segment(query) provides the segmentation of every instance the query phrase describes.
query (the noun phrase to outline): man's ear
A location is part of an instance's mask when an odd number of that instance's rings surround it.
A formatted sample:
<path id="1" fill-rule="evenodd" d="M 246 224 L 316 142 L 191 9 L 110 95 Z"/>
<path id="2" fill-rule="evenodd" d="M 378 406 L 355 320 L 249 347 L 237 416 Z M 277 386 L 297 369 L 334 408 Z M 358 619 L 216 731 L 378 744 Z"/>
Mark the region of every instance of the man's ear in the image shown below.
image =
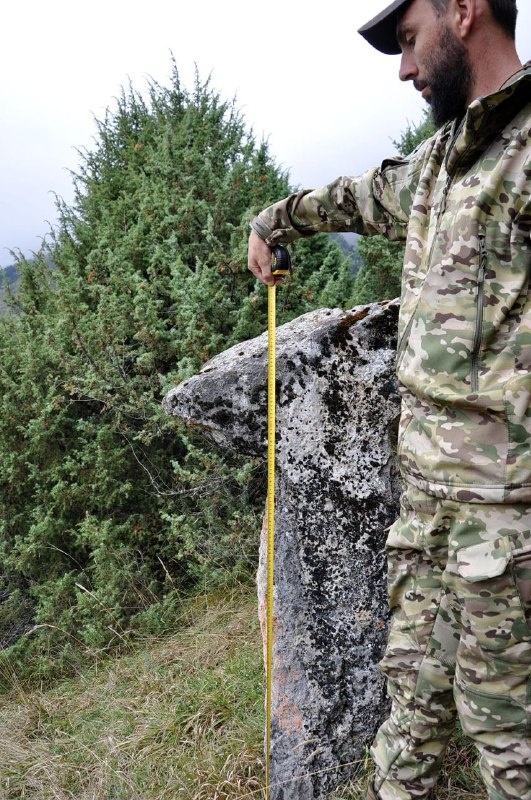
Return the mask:
<path id="1" fill-rule="evenodd" d="M 477 15 L 477 0 L 451 0 L 450 4 L 451 8 L 449 8 L 451 24 L 454 28 L 455 33 L 462 39 L 466 39 L 469 35 Z"/>

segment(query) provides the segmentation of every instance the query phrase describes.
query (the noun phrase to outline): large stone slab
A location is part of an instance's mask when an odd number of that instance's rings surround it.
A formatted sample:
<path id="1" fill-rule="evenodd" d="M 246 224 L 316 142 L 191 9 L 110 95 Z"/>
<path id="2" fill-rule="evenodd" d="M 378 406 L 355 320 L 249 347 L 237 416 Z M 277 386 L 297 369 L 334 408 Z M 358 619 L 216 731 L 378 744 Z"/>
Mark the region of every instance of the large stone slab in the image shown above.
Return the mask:
<path id="1" fill-rule="evenodd" d="M 384 546 L 386 530 L 398 515 L 398 483 L 393 454 L 399 402 L 394 376 L 398 305 L 395 301 L 347 310 L 325 309 L 305 315 L 277 330 L 277 466 L 276 479 L 273 702 L 271 740 L 271 800 L 309 800 L 326 797 L 353 774 L 387 709 L 385 688 L 377 667 L 385 646 L 387 619 Z M 246 453 L 266 456 L 267 335 L 224 351 L 205 366 L 201 373 L 172 390 L 164 400 L 165 410 L 201 427 L 221 445 Z M 258 584 L 260 614 L 264 616 L 266 581 L 265 565 L 266 537 L 263 531 Z"/>

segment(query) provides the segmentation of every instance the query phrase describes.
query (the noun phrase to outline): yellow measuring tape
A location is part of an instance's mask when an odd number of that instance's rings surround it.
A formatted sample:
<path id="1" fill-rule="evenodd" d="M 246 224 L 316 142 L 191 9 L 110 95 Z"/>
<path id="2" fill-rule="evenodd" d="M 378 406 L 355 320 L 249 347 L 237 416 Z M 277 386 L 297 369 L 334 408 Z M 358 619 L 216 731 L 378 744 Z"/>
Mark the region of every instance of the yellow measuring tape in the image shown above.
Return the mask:
<path id="1" fill-rule="evenodd" d="M 271 763 L 270 753 L 271 747 L 272 685 L 273 659 L 273 601 L 274 579 L 275 481 L 275 422 L 276 400 L 276 285 L 268 286 L 268 414 L 267 433 L 268 451 L 267 504 L 267 586 L 266 615 L 267 619 L 266 630 L 266 734 L 265 738 L 266 772 L 266 783 L 265 788 L 266 800 L 269 800 Z M 286 276 L 291 266 L 289 252 L 282 247 L 277 245 L 272 252 L 272 271 L 274 276 Z"/>
<path id="2" fill-rule="evenodd" d="M 275 471 L 275 417 L 276 395 L 275 389 L 276 377 L 276 286 L 268 286 L 268 424 L 267 429 L 268 451 L 267 506 L 267 559 L 266 632 L 266 734 L 265 739 L 266 761 L 266 800 L 269 800 L 270 773 L 271 725 L 272 695 L 273 628 L 274 549 Z"/>

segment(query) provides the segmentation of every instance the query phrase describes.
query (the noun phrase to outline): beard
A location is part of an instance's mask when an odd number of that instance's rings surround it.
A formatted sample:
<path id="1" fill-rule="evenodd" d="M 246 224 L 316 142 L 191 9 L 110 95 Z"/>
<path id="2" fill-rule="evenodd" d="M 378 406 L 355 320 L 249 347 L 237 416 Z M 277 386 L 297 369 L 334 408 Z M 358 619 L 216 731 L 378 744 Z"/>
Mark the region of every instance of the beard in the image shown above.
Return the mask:
<path id="1" fill-rule="evenodd" d="M 474 77 L 468 53 L 464 46 L 449 28 L 445 26 L 442 31 L 438 49 L 426 64 L 426 82 L 430 88 L 430 100 L 431 112 L 434 123 L 438 127 L 451 120 L 462 117 L 465 113 L 472 92 Z"/>

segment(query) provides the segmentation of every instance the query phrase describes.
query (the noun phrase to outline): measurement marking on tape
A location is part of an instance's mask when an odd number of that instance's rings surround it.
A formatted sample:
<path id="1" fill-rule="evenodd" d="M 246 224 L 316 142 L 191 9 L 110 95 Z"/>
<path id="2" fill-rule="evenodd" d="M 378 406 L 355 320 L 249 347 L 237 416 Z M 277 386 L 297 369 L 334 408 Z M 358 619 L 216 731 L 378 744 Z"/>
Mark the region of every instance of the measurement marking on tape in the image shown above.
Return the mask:
<path id="1" fill-rule="evenodd" d="M 274 531 L 275 491 L 275 430 L 276 382 L 276 286 L 268 286 L 268 395 L 267 434 L 268 450 L 267 459 L 268 463 L 267 476 L 267 557 L 266 622 L 266 734 L 265 738 L 266 760 L 266 800 L 269 800 L 271 756 L 272 679 L 273 659 L 273 610 L 274 568 Z"/>

